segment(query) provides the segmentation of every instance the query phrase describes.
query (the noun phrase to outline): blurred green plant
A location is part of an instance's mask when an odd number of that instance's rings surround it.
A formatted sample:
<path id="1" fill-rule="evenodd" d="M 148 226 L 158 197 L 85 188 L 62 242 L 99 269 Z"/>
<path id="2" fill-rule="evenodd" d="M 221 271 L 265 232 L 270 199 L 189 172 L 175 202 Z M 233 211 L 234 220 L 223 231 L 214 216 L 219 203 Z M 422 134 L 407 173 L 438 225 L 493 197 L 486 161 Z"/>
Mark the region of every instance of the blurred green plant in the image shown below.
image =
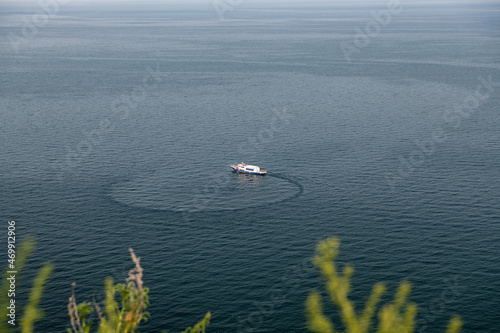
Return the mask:
<path id="1" fill-rule="evenodd" d="M 30 292 L 28 302 L 20 319 L 18 320 L 19 315 L 17 309 L 21 308 L 16 299 L 15 307 L 16 311 L 15 318 L 16 325 L 12 325 L 8 323 L 12 319 L 10 316 L 10 299 L 15 299 L 5 296 L 11 294 L 9 291 L 11 282 L 7 279 L 13 274 L 7 272 L 11 271 L 7 266 L 0 287 L 0 314 L 0 332 L 15 332 L 17 327 L 17 322 L 19 322 L 19 326 L 22 333 L 29 333 L 33 332 L 35 322 L 39 320 L 43 317 L 43 311 L 38 308 L 39 303 L 42 297 L 43 291 L 46 283 L 53 270 L 53 265 L 49 263 L 45 263 L 34 278 L 34 282 Z M 18 249 L 15 253 L 15 282 L 16 290 L 14 294 L 19 291 L 21 273 L 26 263 L 27 259 L 34 250 L 36 243 L 33 237 L 27 237 L 21 243 Z"/>
<path id="2" fill-rule="evenodd" d="M 203 319 L 199 322 L 193 327 L 189 327 L 184 331 L 181 333 L 205 333 L 205 329 L 208 325 L 211 317 L 211 313 L 209 312 L 208 312 Z"/>
<path id="3" fill-rule="evenodd" d="M 137 257 L 132 249 L 129 249 L 132 260 L 135 264 L 134 268 L 130 270 L 125 284 L 122 283 L 114 284 L 112 278 L 107 278 L 105 282 L 105 290 L 104 313 L 96 301 L 77 304 L 74 291 L 75 287 L 75 283 L 72 284 L 72 293 L 68 303 L 68 311 L 71 321 L 71 328 L 66 329 L 68 333 L 89 333 L 92 327 L 92 322 L 86 319 L 95 311 L 99 320 L 99 324 L 96 333 L 133 333 L 138 332 L 140 323 L 147 321 L 150 315 L 145 311 L 149 303 L 149 288 L 143 286 L 143 269 L 140 265 L 140 258 Z M 193 328 L 189 327 L 182 333 L 204 333 L 206 327 L 209 323 L 211 314 L 208 312 L 202 321 L 196 324 Z"/>
<path id="4" fill-rule="evenodd" d="M 376 329 L 371 324 L 382 296 L 386 291 L 385 285 L 381 283 L 375 284 L 362 312 L 356 313 L 354 304 L 348 297 L 351 286 L 349 282 L 354 272 L 353 266 L 347 265 L 343 268 L 342 273 L 338 273 L 334 262 L 338 255 L 339 242 L 338 238 L 330 238 L 318 243 L 314 263 L 320 270 L 326 281 L 326 289 L 331 301 L 340 311 L 340 317 L 346 333 L 367 333 L 374 331 L 381 333 L 411 333 L 415 331 L 416 304 L 407 301 L 411 288 L 410 282 L 404 281 L 400 284 L 392 302 L 383 306 L 378 313 L 378 324 Z M 133 250 L 129 249 L 135 267 L 130 270 L 125 283 L 114 284 L 112 278 L 105 279 L 104 313 L 96 301 L 76 303 L 75 292 L 75 283 L 72 284 L 72 292 L 67 305 L 72 327 L 67 329 L 67 333 L 90 333 L 93 323 L 87 319 L 95 312 L 99 320 L 96 333 L 138 333 L 139 325 L 149 319 L 149 313 L 145 311 L 149 303 L 149 288 L 143 286 L 143 270 Z M 34 324 L 43 317 L 43 311 L 38 308 L 47 281 L 53 270 L 53 264 L 47 263 L 39 271 L 34 281 L 24 313 L 19 320 L 21 333 L 33 333 Z M 321 295 L 313 290 L 306 301 L 307 321 L 309 330 L 315 333 L 337 333 L 332 321 L 323 314 Z M 28 258 L 35 246 L 34 238 L 26 238 L 21 244 L 16 254 L 16 286 L 19 286 L 19 278 Z M 0 332 L 15 332 L 17 327 L 8 324 L 10 299 L 5 297 L 0 297 Z M 212 315 L 209 311 L 202 320 L 194 326 L 186 329 L 181 333 L 204 333 Z M 445 333 L 457 333 L 461 330 L 462 322 L 459 316 L 453 316 Z M 1 295 L 8 295 L 10 286 L 8 269 L 6 269 L 0 288 Z"/>
<path id="5" fill-rule="evenodd" d="M 330 238 L 318 243 L 316 250 L 316 254 L 313 260 L 315 265 L 319 268 L 326 281 L 326 289 L 331 301 L 340 311 L 341 321 L 346 333 L 367 333 L 371 331 L 371 322 L 381 298 L 386 290 L 385 284 L 380 283 L 375 284 L 362 312 L 356 314 L 354 303 L 347 297 L 351 287 L 350 280 L 354 272 L 354 268 L 347 264 L 341 273 L 337 273 L 337 268 L 334 261 L 338 257 L 339 240 L 335 238 Z M 392 302 L 383 306 L 379 312 L 376 333 L 410 333 L 414 331 L 417 308 L 416 304 L 406 301 L 411 289 L 410 282 L 403 281 L 400 285 Z M 340 332 L 335 329 L 332 321 L 324 315 L 322 306 L 321 295 L 316 291 L 312 291 L 306 302 L 307 325 L 310 331 L 316 333 L 333 333 Z M 454 316 L 449 323 L 446 333 L 456 333 L 460 331 L 462 323 L 460 317 Z"/>

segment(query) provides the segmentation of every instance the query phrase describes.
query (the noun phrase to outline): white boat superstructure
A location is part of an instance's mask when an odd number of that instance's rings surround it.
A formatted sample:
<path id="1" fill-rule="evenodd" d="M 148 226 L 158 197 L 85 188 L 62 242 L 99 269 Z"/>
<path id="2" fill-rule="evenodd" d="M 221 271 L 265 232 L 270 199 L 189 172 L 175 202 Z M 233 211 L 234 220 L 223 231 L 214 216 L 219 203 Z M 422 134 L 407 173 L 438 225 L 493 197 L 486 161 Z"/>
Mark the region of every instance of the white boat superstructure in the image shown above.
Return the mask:
<path id="1" fill-rule="evenodd" d="M 230 166 L 233 170 L 235 172 L 240 173 L 244 173 L 260 175 L 264 175 L 268 172 L 265 170 L 261 170 L 260 167 L 253 165 L 246 164 L 242 162 L 242 163 L 236 165 L 232 165 Z"/>

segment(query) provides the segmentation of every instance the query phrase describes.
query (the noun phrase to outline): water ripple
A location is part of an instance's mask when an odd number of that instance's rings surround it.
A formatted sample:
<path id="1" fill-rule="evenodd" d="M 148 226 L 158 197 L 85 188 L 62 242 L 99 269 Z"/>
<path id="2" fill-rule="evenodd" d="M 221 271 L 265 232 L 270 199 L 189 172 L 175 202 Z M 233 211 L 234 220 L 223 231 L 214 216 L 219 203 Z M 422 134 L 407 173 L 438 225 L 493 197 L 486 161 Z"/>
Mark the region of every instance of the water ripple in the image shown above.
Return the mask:
<path id="1" fill-rule="evenodd" d="M 234 210 L 271 205 L 295 198 L 301 195 L 304 189 L 300 182 L 289 176 L 279 173 L 270 173 L 266 176 L 262 176 L 221 172 L 209 175 L 203 174 L 160 172 L 154 172 L 149 174 L 136 176 L 130 179 L 112 185 L 110 196 L 116 201 L 129 206 L 157 210 L 184 212 Z M 189 190 L 180 191 L 180 189 L 193 189 Z"/>

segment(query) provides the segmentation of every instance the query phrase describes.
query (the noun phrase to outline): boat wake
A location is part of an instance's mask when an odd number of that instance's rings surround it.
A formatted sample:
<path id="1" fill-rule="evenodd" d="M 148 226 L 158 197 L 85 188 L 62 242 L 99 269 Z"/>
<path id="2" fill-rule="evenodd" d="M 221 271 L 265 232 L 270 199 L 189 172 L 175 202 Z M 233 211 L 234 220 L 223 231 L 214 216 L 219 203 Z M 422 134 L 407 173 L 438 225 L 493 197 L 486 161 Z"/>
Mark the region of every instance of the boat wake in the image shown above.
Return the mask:
<path id="1" fill-rule="evenodd" d="M 127 180 L 118 182 L 111 186 L 110 196 L 115 201 L 128 206 L 146 209 L 192 213 L 206 211 L 238 210 L 256 207 L 273 205 L 299 197 L 304 191 L 302 184 L 297 180 L 285 174 L 277 173 L 268 173 L 266 177 L 256 175 L 225 172 L 213 175 L 190 174 L 182 177 L 172 175 L 168 172 L 155 172 L 138 175 Z"/>

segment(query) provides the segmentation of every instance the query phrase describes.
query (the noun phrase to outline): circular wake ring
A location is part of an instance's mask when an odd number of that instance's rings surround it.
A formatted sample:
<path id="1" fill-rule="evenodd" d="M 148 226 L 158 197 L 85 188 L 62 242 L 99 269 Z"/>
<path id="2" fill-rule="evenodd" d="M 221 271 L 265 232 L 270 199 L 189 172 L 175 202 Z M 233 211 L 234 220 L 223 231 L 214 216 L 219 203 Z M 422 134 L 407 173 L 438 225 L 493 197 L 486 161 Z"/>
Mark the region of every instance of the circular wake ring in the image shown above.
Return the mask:
<path id="1" fill-rule="evenodd" d="M 153 175 L 160 175 L 154 171 L 147 177 L 140 177 L 129 179 L 113 185 L 110 196 L 115 201 L 128 206 L 151 210 L 191 213 L 206 211 L 232 211 L 273 205 L 299 197 L 304 191 L 303 185 L 297 180 L 292 177 L 279 173 L 269 173 L 265 176 L 261 176 L 231 173 L 230 175 L 223 174 L 224 181 L 219 180 L 205 185 L 204 190 L 197 190 L 193 189 L 192 193 L 181 193 L 175 189 L 175 185 L 170 186 L 174 189 L 169 189 L 168 182 L 154 179 Z M 266 178 L 279 180 L 273 184 L 266 183 Z M 282 196 L 277 200 L 272 200 L 277 196 Z"/>

